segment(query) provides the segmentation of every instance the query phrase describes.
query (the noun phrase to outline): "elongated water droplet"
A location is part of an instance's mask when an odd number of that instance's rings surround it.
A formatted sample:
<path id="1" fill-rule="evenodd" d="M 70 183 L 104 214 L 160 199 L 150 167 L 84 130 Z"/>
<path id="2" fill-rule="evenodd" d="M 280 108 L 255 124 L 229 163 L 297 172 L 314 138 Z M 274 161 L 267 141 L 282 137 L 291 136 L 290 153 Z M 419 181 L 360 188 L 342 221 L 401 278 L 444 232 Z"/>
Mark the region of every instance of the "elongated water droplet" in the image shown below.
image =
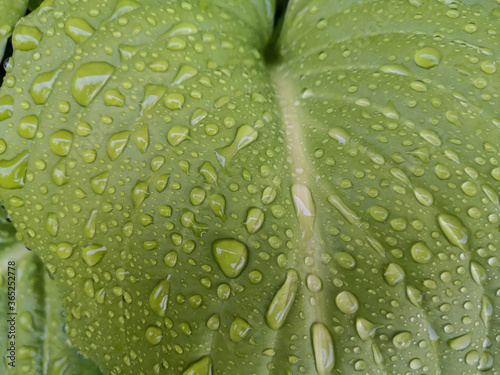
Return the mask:
<path id="1" fill-rule="evenodd" d="M 333 340 L 327 327 L 322 323 L 316 322 L 311 327 L 311 336 L 316 368 L 318 375 L 331 375 L 335 362 L 335 353 Z"/>
<path id="2" fill-rule="evenodd" d="M 482 285 L 487 278 L 487 273 L 485 269 L 482 265 L 475 261 L 471 261 L 470 266 L 470 271 L 473 279 L 478 285 Z"/>
<path id="3" fill-rule="evenodd" d="M 52 179 L 57 186 L 62 186 L 68 183 L 69 182 L 69 178 L 67 174 L 66 161 L 66 159 L 61 159 L 54 167 L 51 175 Z"/>
<path id="4" fill-rule="evenodd" d="M 468 250 L 468 237 L 466 228 L 456 216 L 445 214 L 438 216 L 438 222 L 441 229 L 450 243 L 450 244 L 460 248 L 465 251 Z"/>
<path id="5" fill-rule="evenodd" d="M 33 81 L 30 89 L 30 93 L 32 97 L 35 104 L 39 105 L 44 104 L 50 95 L 52 91 L 55 82 L 61 70 L 58 68 L 51 71 L 39 74 Z"/>
<path id="6" fill-rule="evenodd" d="M 264 211 L 259 208 L 257 208 L 253 207 L 255 208 L 250 208 L 247 213 L 247 217 L 245 222 L 246 228 L 249 234 L 253 234 L 257 232 L 262 226 L 264 222 Z"/>
<path id="7" fill-rule="evenodd" d="M 173 36 L 180 35 L 189 35 L 197 33 L 199 31 L 197 26 L 191 22 L 182 22 L 172 27 L 166 34 L 167 35 L 171 37 Z"/>
<path id="8" fill-rule="evenodd" d="M 240 317 L 236 317 L 233 321 L 230 328 L 230 339 L 234 342 L 239 342 L 243 340 L 248 334 L 251 328 L 250 324 L 246 321 Z"/>
<path id="9" fill-rule="evenodd" d="M 266 322 L 269 327 L 274 330 L 277 330 L 282 327 L 293 304 L 297 292 L 298 284 L 298 275 L 296 271 L 292 269 L 287 270 L 285 282 L 276 293 L 266 313 Z"/>
<path id="10" fill-rule="evenodd" d="M 13 114 L 14 104 L 14 100 L 11 95 L 6 94 L 1 97 L 0 98 L 0 121 L 2 121 L 11 118 Z"/>
<path id="11" fill-rule="evenodd" d="M 93 27 L 85 20 L 81 18 L 77 17 L 72 17 L 74 18 L 69 18 L 66 22 L 65 27 L 65 31 L 67 35 L 73 39 L 76 44 L 81 44 L 91 36 L 95 31 Z"/>
<path id="12" fill-rule="evenodd" d="M 170 282 L 168 276 L 166 279 L 160 280 L 151 293 L 149 299 L 149 304 L 151 308 L 157 315 L 161 317 L 165 317 L 167 309 L 170 292 Z"/>
<path id="13" fill-rule="evenodd" d="M 130 131 L 124 131 L 114 134 L 110 137 L 108 142 L 107 151 L 109 158 L 113 161 L 117 159 L 124 150 L 128 143 L 130 135 Z"/>
<path id="14" fill-rule="evenodd" d="M 101 245 L 97 244 L 93 244 L 82 249 L 82 256 L 84 261 L 90 266 L 92 266 L 100 262 L 105 254 L 107 253 L 107 249 L 106 246 Z"/>
<path id="15" fill-rule="evenodd" d="M 342 313 L 347 314 L 353 314 L 359 309 L 359 304 L 358 300 L 354 294 L 348 291 L 342 291 L 335 297 L 335 302 L 338 308 Z"/>
<path id="16" fill-rule="evenodd" d="M 300 184 L 294 184 L 291 189 L 291 191 L 297 216 L 299 220 L 300 225 L 302 232 L 302 238 L 307 239 L 312 238 L 314 234 L 314 221 L 316 213 L 314 203 L 311 192 L 307 186 Z"/>
<path id="17" fill-rule="evenodd" d="M 225 275 L 230 278 L 235 278 L 239 276 L 245 267 L 248 261 L 248 250 L 246 244 L 234 239 L 220 239 L 212 243 L 212 254 L 217 264 Z"/>
<path id="18" fill-rule="evenodd" d="M 215 150 L 216 156 L 220 163 L 223 167 L 242 149 L 252 143 L 258 138 L 259 134 L 254 128 L 248 125 L 243 125 L 238 128 L 234 141 L 230 145 L 220 149 Z"/>
<path id="19" fill-rule="evenodd" d="M 48 232 L 51 236 L 56 236 L 59 230 L 59 221 L 56 213 L 51 212 L 47 215 L 47 219 L 46 228 Z"/>
<path id="20" fill-rule="evenodd" d="M 106 90 L 104 97 L 104 102 L 106 106 L 110 106 L 123 107 L 125 103 L 125 97 L 120 93 L 121 92 L 117 89 Z"/>
<path id="21" fill-rule="evenodd" d="M 25 177 L 29 155 L 28 151 L 24 151 L 13 158 L 9 160 L 0 160 L 0 187 L 6 189 L 15 189 L 22 188 L 25 183 Z"/>
<path id="22" fill-rule="evenodd" d="M 88 106 L 110 78 L 115 69 L 113 66 L 105 62 L 90 62 L 80 66 L 74 75 L 72 83 L 72 92 L 73 96 L 78 103 L 83 106 Z"/>
<path id="23" fill-rule="evenodd" d="M 145 153 L 147 150 L 149 146 L 149 128 L 147 124 L 141 127 L 133 136 L 133 138 L 137 147 L 141 153 Z"/>
<path id="24" fill-rule="evenodd" d="M 358 215 L 345 204 L 339 196 L 335 195 L 330 195 L 328 198 L 328 202 L 334 206 L 343 216 L 350 224 L 354 225 L 359 227 L 361 224 L 361 219 L 359 215 Z"/>
<path id="25" fill-rule="evenodd" d="M 215 169 L 211 163 L 207 161 L 205 161 L 199 169 L 199 173 L 205 178 L 205 183 L 216 184 L 217 182 L 217 174 Z"/>
<path id="26" fill-rule="evenodd" d="M 419 203 L 427 207 L 431 206 L 433 203 L 433 197 L 431 193 L 427 190 L 423 188 L 416 188 L 414 191 L 415 196 Z"/>
<path id="27" fill-rule="evenodd" d="M 141 205 L 142 203 L 150 194 L 148 186 L 148 183 L 143 181 L 138 181 L 134 187 L 133 190 L 133 197 L 132 197 L 134 209 Z"/>
<path id="28" fill-rule="evenodd" d="M 226 221 L 227 218 L 225 212 L 226 205 L 226 201 L 224 197 L 220 194 L 212 194 L 209 198 L 209 205 L 213 213 L 224 221 Z"/>
<path id="29" fill-rule="evenodd" d="M 484 295 L 482 295 L 481 299 L 481 303 L 480 316 L 484 323 L 487 329 L 488 328 L 490 327 L 491 320 L 493 316 L 493 308 L 494 310 L 493 301 L 488 296 Z"/>
<path id="30" fill-rule="evenodd" d="M 459 351 L 467 349 L 471 344 L 472 343 L 473 333 L 471 332 L 466 334 L 456 337 L 452 339 L 448 340 L 448 343 L 449 347 L 455 350 Z"/>
<path id="31" fill-rule="evenodd" d="M 184 209 L 183 214 L 181 218 L 181 223 L 184 227 L 189 228 L 193 231 L 193 234 L 197 237 L 201 237 L 206 233 L 208 232 L 209 228 L 208 224 L 202 223 L 197 221 L 194 213 L 188 210 Z"/>
<path id="32" fill-rule="evenodd" d="M 133 11 L 134 10 L 140 7 L 140 6 L 136 1 L 130 0 L 121 0 L 117 3 L 111 18 L 112 19 L 114 19 L 120 16 Z"/>

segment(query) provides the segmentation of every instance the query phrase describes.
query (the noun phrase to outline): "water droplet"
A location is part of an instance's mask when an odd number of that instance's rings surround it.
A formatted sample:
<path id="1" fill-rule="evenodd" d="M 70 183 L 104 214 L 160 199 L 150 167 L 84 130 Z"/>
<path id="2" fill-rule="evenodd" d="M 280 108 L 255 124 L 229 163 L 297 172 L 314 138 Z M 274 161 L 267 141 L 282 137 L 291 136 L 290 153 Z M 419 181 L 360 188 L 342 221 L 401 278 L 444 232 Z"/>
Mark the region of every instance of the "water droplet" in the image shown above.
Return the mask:
<path id="1" fill-rule="evenodd" d="M 167 33 L 168 36 L 173 37 L 171 36 L 182 35 L 191 35 L 197 33 L 199 31 L 196 25 L 191 22 L 182 22 L 172 27 Z"/>
<path id="2" fill-rule="evenodd" d="M 409 348 L 412 342 L 412 336 L 411 332 L 407 331 L 404 331 L 397 334 L 393 337 L 392 341 L 395 347 L 400 350 Z"/>
<path id="3" fill-rule="evenodd" d="M 217 331 L 215 330 L 219 329 L 220 323 L 220 316 L 217 312 L 216 314 L 213 314 L 208 320 L 206 324 L 207 328 L 211 330 L 212 331 Z"/>
<path id="4" fill-rule="evenodd" d="M 120 93 L 121 92 L 117 89 L 106 90 L 104 97 L 104 102 L 106 106 L 110 106 L 123 107 L 125 103 L 125 97 Z"/>
<path id="5" fill-rule="evenodd" d="M 416 188 L 414 191 L 415 196 L 419 203 L 427 207 L 431 206 L 433 203 L 433 197 L 431 193 L 427 190 L 423 188 Z"/>
<path id="6" fill-rule="evenodd" d="M 69 178 L 67 174 L 66 161 L 66 159 L 61 159 L 54 167 L 51 175 L 52 179 L 57 186 L 61 186 L 66 184 L 69 182 Z"/>
<path id="7" fill-rule="evenodd" d="M 384 279 L 388 285 L 393 286 L 394 286 L 401 282 L 405 279 L 405 273 L 404 269 L 400 266 L 394 263 L 390 263 L 384 272 Z"/>
<path id="8" fill-rule="evenodd" d="M 252 127 L 248 125 L 243 125 L 238 128 L 235 138 L 232 143 L 228 146 L 215 150 L 216 156 L 220 163 L 223 167 L 242 149 L 257 140 L 259 133 Z"/>
<path id="9" fill-rule="evenodd" d="M 66 259 L 70 257 L 78 246 L 78 245 L 65 242 L 58 244 L 57 246 L 56 251 L 56 253 L 60 259 Z"/>
<path id="10" fill-rule="evenodd" d="M 73 39 L 76 44 L 81 44 L 91 36 L 95 31 L 93 27 L 85 20 L 81 18 L 77 17 L 72 17 L 74 18 L 69 18 L 66 22 L 65 27 L 65 31 L 67 35 Z"/>
<path id="11" fill-rule="evenodd" d="M 442 145 L 442 141 L 438 133 L 433 130 L 429 129 L 425 129 L 420 132 L 421 137 L 432 145 L 437 147 Z"/>
<path id="12" fill-rule="evenodd" d="M 143 126 L 133 135 L 133 138 L 137 147 L 141 153 L 145 153 L 147 150 L 149 146 L 149 128 L 147 124 Z"/>
<path id="13" fill-rule="evenodd" d="M 33 26 L 22 25 L 18 25 L 14 30 L 12 38 L 12 42 L 13 48 L 18 50 L 25 51 L 29 51 L 35 49 L 39 44 L 43 36 L 43 33 L 37 27 Z"/>
<path id="14" fill-rule="evenodd" d="M 302 235 L 301 235 L 303 239 L 309 239 L 313 237 L 314 233 L 315 205 L 310 191 L 307 186 L 300 184 L 294 184 L 291 189 L 296 214 L 299 220 L 300 226 L 302 231 Z"/>
<path id="15" fill-rule="evenodd" d="M 50 213 L 47 215 L 47 219 L 46 228 L 48 232 L 51 236 L 56 236 L 58 232 L 59 228 L 59 221 L 56 213 Z"/>
<path id="16" fill-rule="evenodd" d="M 198 70 L 192 66 L 186 64 L 182 64 L 177 74 L 172 83 L 172 85 L 178 85 L 191 78 L 197 75 L 198 74 Z"/>
<path id="17" fill-rule="evenodd" d="M 110 173 L 106 171 L 92 178 L 90 182 L 91 183 L 91 187 L 94 192 L 99 195 L 103 194 L 107 185 L 109 174 Z"/>
<path id="18" fill-rule="evenodd" d="M 20 136 L 26 139 L 31 139 L 35 137 L 38 128 L 39 120 L 37 116 L 33 115 L 29 115 L 24 117 L 23 117 L 20 121 L 18 125 L 18 132 Z"/>
<path id="19" fill-rule="evenodd" d="M 52 91 L 55 82 L 61 70 L 58 68 L 51 71 L 39 74 L 33 81 L 30 90 L 30 94 L 33 99 L 34 103 L 38 105 L 44 104 L 50 95 Z"/>
<path id="20" fill-rule="evenodd" d="M 354 314 L 358 310 L 359 306 L 358 300 L 354 294 L 348 291 L 342 291 L 335 297 L 335 302 L 338 308 L 342 313 L 347 314 Z"/>
<path id="21" fill-rule="evenodd" d="M 190 201 L 193 206 L 198 206 L 202 204 L 206 196 L 206 191 L 202 188 L 197 186 L 192 189 L 190 193 Z"/>
<path id="22" fill-rule="evenodd" d="M 358 215 L 346 205 L 338 195 L 330 195 L 328 198 L 328 202 L 334 206 L 343 216 L 350 224 L 360 227 L 361 225 L 361 219 L 359 215 Z"/>
<path id="23" fill-rule="evenodd" d="M 181 110 L 183 107 L 185 100 L 185 96 L 179 93 L 171 93 L 166 96 L 165 101 L 165 107 L 173 111 L 176 110 Z"/>
<path id="24" fill-rule="evenodd" d="M 442 57 L 440 52 L 434 48 L 430 47 L 426 47 L 417 51 L 414 56 L 414 60 L 417 65 L 423 68 L 428 69 L 432 68 L 439 65 Z"/>
<path id="25" fill-rule="evenodd" d="M 90 266 L 93 266 L 101 261 L 103 257 L 107 252 L 107 250 L 106 246 L 101 245 L 97 244 L 94 244 L 83 248 L 82 253 L 83 260 Z"/>
<path id="26" fill-rule="evenodd" d="M 170 282 L 168 277 L 165 279 L 161 279 L 152 291 L 149 298 L 149 304 L 151 308 L 157 315 L 161 317 L 165 317 L 168 305 L 169 296 L 170 292 Z"/>
<path id="27" fill-rule="evenodd" d="M 406 76 L 411 76 L 412 74 L 410 70 L 408 68 L 401 64 L 387 64 L 382 66 L 381 65 L 380 71 L 386 73 L 399 75 Z"/>
<path id="28" fill-rule="evenodd" d="M 464 251 L 468 250 L 468 237 L 466 228 L 456 216 L 445 214 L 438 216 L 438 222 L 442 231 L 445 235 L 451 245 L 458 247 Z"/>
<path id="29" fill-rule="evenodd" d="M 334 343 L 327 327 L 322 323 L 316 322 L 311 327 L 311 334 L 313 350 L 315 360 L 316 368 L 318 375 L 330 375 L 334 367 L 335 361 Z"/>
<path id="30" fill-rule="evenodd" d="M 335 127 L 331 129 L 330 129 L 328 133 L 329 136 L 335 140 L 340 144 L 345 145 L 350 142 L 350 136 L 344 129 L 336 127 Z"/>
<path id="31" fill-rule="evenodd" d="M 168 143 L 172 146 L 176 146 L 183 142 L 184 141 L 189 137 L 189 130 L 186 126 L 180 125 L 176 125 L 171 128 L 168 133 L 167 136 Z"/>
<path id="32" fill-rule="evenodd" d="M 31 312 L 27 311 L 23 312 L 19 315 L 19 321 L 20 325 L 25 331 L 30 332 L 34 332 L 36 328 L 34 322 L 34 318 Z"/>
<path id="33" fill-rule="evenodd" d="M 212 361 L 210 357 L 211 356 L 205 356 L 193 363 L 181 374 L 183 375 L 212 375 Z"/>
<path id="34" fill-rule="evenodd" d="M 253 234 L 257 232 L 262 227 L 264 220 L 264 211 L 259 208 L 250 208 L 247 213 L 247 218 L 245 222 L 246 228 L 249 234 Z"/>
<path id="35" fill-rule="evenodd" d="M 163 192 L 165 189 L 167 185 L 170 178 L 170 174 L 166 173 L 168 174 L 163 174 L 157 177 L 156 181 L 155 182 L 155 187 L 158 192 Z"/>
<path id="36" fill-rule="evenodd" d="M 412 246 L 411 251 L 411 255 L 414 261 L 418 263 L 423 264 L 429 263 L 432 258 L 433 254 L 432 253 L 424 242 L 417 242 Z"/>
<path id="37" fill-rule="evenodd" d="M 316 293 L 322 290 L 322 282 L 320 278 L 316 275 L 314 274 L 310 274 L 307 276 L 306 283 L 308 288 L 311 292 Z"/>
<path id="38" fill-rule="evenodd" d="M 466 334 L 456 337 L 452 339 L 448 340 L 448 343 L 449 347 L 455 350 L 459 351 L 467 349 L 471 344 L 472 343 L 473 333 L 471 332 Z"/>
<path id="39" fill-rule="evenodd" d="M 373 337 L 375 333 L 378 328 L 382 327 L 382 325 L 373 323 L 370 321 L 362 317 L 358 317 L 356 320 L 356 329 L 358 334 L 362 341 L 366 341 Z"/>
<path id="40" fill-rule="evenodd" d="M 123 131 L 114 134 L 109 138 L 107 148 L 107 154 L 111 161 L 116 160 L 121 154 L 123 152 L 129 141 L 130 135 L 130 131 Z"/>
<path id="41" fill-rule="evenodd" d="M 166 254 L 166 255 L 164 258 L 164 262 L 168 267 L 173 268 L 177 264 L 178 256 L 177 252 L 174 250 L 173 250 Z"/>
<path id="42" fill-rule="evenodd" d="M 11 96 L 7 94 L 0 97 L 0 121 L 2 121 L 11 118 L 13 114 L 14 106 L 14 100 Z"/>
<path id="43" fill-rule="evenodd" d="M 369 212 L 372 218 L 379 222 L 385 222 L 387 219 L 389 215 L 389 211 L 383 207 L 376 205 L 378 206 L 374 206 L 370 207 Z"/>
<path id="44" fill-rule="evenodd" d="M 25 177 L 29 155 L 28 151 L 24 151 L 13 158 L 9 160 L 0 160 L 0 188 L 9 189 L 15 189 L 22 188 L 25 183 Z"/>
<path id="45" fill-rule="evenodd" d="M 487 273 L 485 269 L 482 265 L 475 261 L 471 261 L 470 266 L 470 271 L 473 279 L 478 285 L 482 285 L 483 283 L 487 278 Z"/>
<path id="46" fill-rule="evenodd" d="M 243 270 L 248 260 L 248 250 L 245 244 L 239 241 L 232 239 L 223 239 L 217 240 L 212 244 L 212 253 L 215 260 L 225 275 L 230 278 L 236 278 Z"/>
<path id="47" fill-rule="evenodd" d="M 482 295 L 481 299 L 481 303 L 480 316 L 484 323 L 487 329 L 490 327 L 491 320 L 493 316 L 493 302 L 488 296 L 484 295 Z"/>
<path id="48" fill-rule="evenodd" d="M 149 326 L 146 331 L 145 336 L 148 342 L 152 345 L 158 345 L 161 341 L 163 337 L 163 333 L 161 329 L 155 326 Z"/>
<path id="49" fill-rule="evenodd" d="M 58 130 L 51 135 L 49 142 L 50 149 L 58 156 L 67 156 L 70 152 L 73 141 L 73 133 L 69 131 L 65 130 Z"/>
<path id="50" fill-rule="evenodd" d="M 207 161 L 205 161 L 199 169 L 199 173 L 205 178 L 205 183 L 216 184 L 217 182 L 217 174 L 215 169 L 211 163 Z"/>
<path id="51" fill-rule="evenodd" d="M 181 223 L 184 227 L 189 228 L 193 231 L 193 234 L 197 237 L 201 237 L 206 233 L 208 232 L 209 228 L 208 224 L 202 223 L 197 221 L 194 213 L 188 210 L 184 209 L 183 214 L 181 218 Z"/>
<path id="52" fill-rule="evenodd" d="M 291 269 L 286 271 L 286 280 L 274 296 L 268 309 L 265 316 L 267 325 L 273 330 L 277 330 L 282 327 L 293 304 L 297 292 L 298 284 L 298 273 L 294 270 Z"/>
<path id="53" fill-rule="evenodd" d="M 136 185 L 134 187 L 132 192 L 133 194 L 132 199 L 134 208 L 136 208 L 142 204 L 142 203 L 150 194 L 148 186 L 148 183 L 143 181 L 137 181 Z"/>
<path id="54" fill-rule="evenodd" d="M 91 63 L 86 63 L 80 66 L 74 75 L 72 83 L 72 93 L 77 103 L 83 106 L 88 106 L 110 78 L 114 72 L 115 68 L 111 65 L 105 62 L 89 62 Z"/>
<path id="55" fill-rule="evenodd" d="M 350 254 L 346 252 L 336 252 L 334 256 L 336 261 L 341 267 L 345 269 L 350 270 L 354 269 L 356 266 L 356 261 L 354 257 Z"/>
<path id="56" fill-rule="evenodd" d="M 223 196 L 219 194 L 212 194 L 209 198 L 209 205 L 213 213 L 224 221 L 226 221 L 226 217 L 227 218 L 225 213 L 226 203 L 224 196 Z"/>
<path id="57" fill-rule="evenodd" d="M 246 337 L 249 332 L 251 328 L 250 324 L 246 321 L 240 317 L 236 317 L 233 321 L 230 328 L 230 338 L 233 342 L 237 342 L 236 343 L 241 341 Z"/>

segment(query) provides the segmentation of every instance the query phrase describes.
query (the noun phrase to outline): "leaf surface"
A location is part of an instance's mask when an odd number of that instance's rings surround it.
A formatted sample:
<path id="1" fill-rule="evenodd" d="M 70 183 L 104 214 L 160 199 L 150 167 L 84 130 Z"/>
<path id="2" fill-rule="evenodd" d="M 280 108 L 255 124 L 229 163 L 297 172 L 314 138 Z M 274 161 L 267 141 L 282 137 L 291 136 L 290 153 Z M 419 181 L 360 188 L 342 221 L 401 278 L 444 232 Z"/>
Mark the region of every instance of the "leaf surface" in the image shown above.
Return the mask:
<path id="1" fill-rule="evenodd" d="M 274 5 L 267 1 L 174 2 L 107 0 L 95 3 L 48 0 L 20 25 L 40 39 L 18 45 L 0 97 L 0 125 L 6 146 L 0 160 L 0 194 L 26 244 L 39 254 L 58 282 L 66 307 L 70 341 L 109 374 L 319 374 L 348 373 L 385 374 L 418 373 L 494 374 L 498 352 L 499 221 L 500 82 L 497 71 L 499 8 L 493 1 L 290 1 L 280 30 L 271 39 Z M 37 62 L 32 59 L 38 51 L 48 51 Z"/>

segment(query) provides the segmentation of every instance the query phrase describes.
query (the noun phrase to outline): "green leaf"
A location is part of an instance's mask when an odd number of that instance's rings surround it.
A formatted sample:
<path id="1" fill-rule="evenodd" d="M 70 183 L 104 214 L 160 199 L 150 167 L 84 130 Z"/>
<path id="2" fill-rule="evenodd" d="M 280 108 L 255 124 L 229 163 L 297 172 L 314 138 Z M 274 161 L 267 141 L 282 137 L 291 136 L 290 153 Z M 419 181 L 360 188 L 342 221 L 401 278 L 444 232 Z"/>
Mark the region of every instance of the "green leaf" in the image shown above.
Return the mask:
<path id="1" fill-rule="evenodd" d="M 21 242 L 15 238 L 15 230 L 12 224 L 6 220 L 5 209 L 0 209 L 0 284 L 1 288 L 0 301 L 1 311 L 4 318 L 0 324 L 0 330 L 5 333 L 0 337 L 0 347 L 5 355 L 0 364 L 1 374 L 74 374 L 97 375 L 102 374 L 95 364 L 81 356 L 76 349 L 67 343 L 68 337 L 64 331 L 65 321 L 63 314 L 63 308 L 56 282 L 50 278 L 39 257 L 26 249 Z M 15 299 L 10 298 L 12 290 L 15 290 Z"/>
<path id="2" fill-rule="evenodd" d="M 28 4 L 28 0 L 0 0 L 0 60 L 2 60 L 8 38 L 9 38 L 15 25 L 20 18 L 25 14 Z"/>
<path id="3" fill-rule="evenodd" d="M 0 125 L 6 145 L 0 161 L 0 194 L 22 238 L 54 274 L 63 295 L 71 342 L 109 374 L 345 374 L 458 373 L 497 372 L 500 330 L 498 311 L 500 229 L 499 224 L 500 79 L 497 71 L 499 8 L 493 1 L 290 1 L 281 28 L 272 35 L 274 4 L 264 0 L 177 2 L 111 0 L 95 2 L 46 2 L 18 26 L 15 32 L 32 36 L 15 45 L 14 61 L 0 94 Z"/>

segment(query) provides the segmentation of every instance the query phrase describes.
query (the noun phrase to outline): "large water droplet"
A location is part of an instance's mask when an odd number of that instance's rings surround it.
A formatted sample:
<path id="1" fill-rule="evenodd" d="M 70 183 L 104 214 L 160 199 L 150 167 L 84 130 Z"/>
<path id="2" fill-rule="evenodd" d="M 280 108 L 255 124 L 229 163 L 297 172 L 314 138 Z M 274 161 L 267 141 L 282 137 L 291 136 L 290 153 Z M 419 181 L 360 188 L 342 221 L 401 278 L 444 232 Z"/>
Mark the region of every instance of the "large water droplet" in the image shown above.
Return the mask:
<path id="1" fill-rule="evenodd" d="M 24 151 L 13 158 L 9 160 L 0 160 L 0 187 L 6 189 L 15 189 L 22 188 L 25 183 L 25 177 L 29 155 L 28 151 Z"/>
<path id="2" fill-rule="evenodd" d="M 230 145 L 215 151 L 218 160 L 223 167 L 242 149 L 257 140 L 259 133 L 252 127 L 248 125 L 243 125 L 238 128 L 234 141 Z"/>
<path id="3" fill-rule="evenodd" d="M 52 134 L 49 140 L 49 146 L 52 151 L 55 154 L 59 156 L 65 156 L 69 154 L 73 141 L 73 137 L 74 137 L 73 133 L 67 130 L 58 130 Z"/>
<path id="4" fill-rule="evenodd" d="M 104 256 L 107 252 L 107 250 L 106 246 L 101 245 L 97 244 L 94 244 L 83 248 L 82 252 L 82 256 L 84 260 L 89 266 L 93 266 L 101 261 Z"/>
<path id="5" fill-rule="evenodd" d="M 249 332 L 251 328 L 250 324 L 246 321 L 240 317 L 236 317 L 233 321 L 230 328 L 230 338 L 233 342 L 237 342 L 236 343 L 241 341 L 246 337 Z"/>
<path id="6" fill-rule="evenodd" d="M 384 273 L 384 279 L 388 285 L 393 286 L 394 286 L 401 282 L 405 279 L 405 273 L 404 269 L 400 266 L 394 263 L 390 263 L 386 269 Z"/>
<path id="7" fill-rule="evenodd" d="M 23 51 L 27 51 L 35 49 L 39 44 L 43 36 L 43 34 L 37 27 L 33 26 L 22 25 L 18 25 L 14 30 L 12 38 L 12 42 L 13 48 L 19 50 Z"/>
<path id="8" fill-rule="evenodd" d="M 88 106 L 94 98 L 100 91 L 112 75 L 115 69 L 113 66 L 105 62 L 90 62 L 80 66 L 74 75 L 72 83 L 72 92 L 73 96 L 78 103 L 83 106 Z"/>
<path id="9" fill-rule="evenodd" d="M 52 91 L 55 81 L 61 71 L 59 68 L 51 71 L 40 74 L 34 79 L 30 88 L 30 93 L 32 97 L 35 104 L 39 105 L 44 104 L 50 95 Z"/>
<path id="10" fill-rule="evenodd" d="M 359 309 L 359 304 L 358 300 L 354 294 L 348 291 L 342 291 L 335 297 L 335 302 L 338 308 L 342 313 L 347 314 L 353 314 Z"/>
<path id="11" fill-rule="evenodd" d="M 318 375 L 331 375 L 335 362 L 334 344 L 330 333 L 326 326 L 322 323 L 316 322 L 311 327 L 311 335 L 316 368 Z"/>
<path id="12" fill-rule="evenodd" d="M 248 250 L 246 244 L 234 239 L 220 239 L 212 243 L 212 254 L 217 264 L 225 275 L 230 278 L 235 278 L 239 276 L 245 267 L 248 261 Z"/>
<path id="13" fill-rule="evenodd" d="M 167 279 L 160 280 L 151 293 L 149 299 L 149 303 L 151 308 L 157 315 L 161 317 L 165 317 L 168 305 L 169 296 L 170 292 L 170 283 L 169 278 L 165 278 Z"/>
<path id="14" fill-rule="evenodd" d="M 107 148 L 107 152 L 110 159 L 112 161 L 116 160 L 124 150 L 128 143 L 130 135 L 130 131 L 123 131 L 112 135 L 109 139 Z"/>
<path id="15" fill-rule="evenodd" d="M 452 245 L 456 246 L 465 251 L 468 250 L 468 238 L 467 231 L 465 227 L 457 217 L 452 215 L 447 214 L 443 214 L 438 216 L 438 222 L 441 229 L 450 243 Z"/>
<path id="16" fill-rule="evenodd" d="M 197 361 L 189 365 L 189 367 L 181 374 L 184 375 L 212 375 L 212 361 L 210 356 L 205 356 L 203 357 Z"/>
<path id="17" fill-rule="evenodd" d="M 74 40 L 78 44 L 82 43 L 90 37 L 94 32 L 94 28 L 85 20 L 81 18 L 77 17 L 72 17 L 74 18 L 69 18 L 66 22 L 65 26 L 65 30 L 66 34 Z"/>
<path id="18" fill-rule="evenodd" d="M 417 65 L 423 68 L 428 69 L 438 66 L 440 62 L 442 57 L 440 52 L 434 48 L 430 47 L 426 47 L 417 51 L 414 56 L 414 60 Z"/>
<path id="19" fill-rule="evenodd" d="M 291 189 L 291 191 L 297 216 L 299 220 L 300 225 L 302 232 L 302 238 L 307 239 L 312 238 L 314 234 L 314 221 L 316 212 L 314 203 L 311 192 L 307 186 L 300 184 L 294 184 Z"/>
<path id="20" fill-rule="evenodd" d="M 473 333 L 471 332 L 466 334 L 456 337 L 452 339 L 448 340 L 448 345 L 453 349 L 459 351 L 467 349 L 471 344 L 472 343 Z"/>
<path id="21" fill-rule="evenodd" d="M 412 342 L 412 333 L 408 331 L 404 331 L 397 334 L 393 337 L 392 341 L 395 347 L 400 350 L 409 348 Z"/>
<path id="22" fill-rule="evenodd" d="M 287 270 L 286 278 L 284 283 L 276 293 L 266 313 L 266 322 L 271 329 L 276 330 L 282 327 L 291 308 L 297 292 L 298 284 L 298 273 L 294 270 Z"/>

